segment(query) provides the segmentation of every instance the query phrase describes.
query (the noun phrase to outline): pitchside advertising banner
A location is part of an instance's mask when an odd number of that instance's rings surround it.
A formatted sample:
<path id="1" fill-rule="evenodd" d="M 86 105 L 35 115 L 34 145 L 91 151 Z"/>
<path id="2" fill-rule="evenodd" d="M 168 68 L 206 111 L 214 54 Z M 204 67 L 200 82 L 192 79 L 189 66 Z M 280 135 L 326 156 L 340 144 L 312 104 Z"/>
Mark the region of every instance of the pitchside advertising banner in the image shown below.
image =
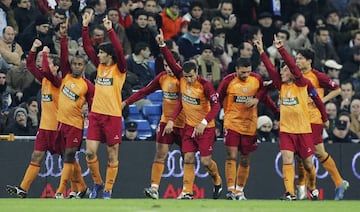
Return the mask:
<path id="1" fill-rule="evenodd" d="M 150 186 L 151 168 L 155 150 L 155 142 L 148 141 L 146 142 L 123 142 L 120 147 L 119 160 L 119 172 L 113 190 L 112 198 L 144 198 L 143 189 Z M 281 157 L 279 153 L 277 144 L 262 143 L 251 158 L 251 169 L 245 192 L 247 199 L 278 199 L 284 191 L 282 178 Z M 0 177 L 0 198 L 9 197 L 5 189 L 6 184 L 18 185 L 22 179 L 30 160 L 33 147 L 33 141 L 18 141 L 12 142 L 0 141 L 0 166 L 2 170 Z M 335 160 L 339 170 L 344 178 L 350 182 L 350 187 L 345 194 L 345 199 L 360 199 L 360 144 L 332 144 L 325 147 Z M 60 179 L 61 171 L 63 164 L 59 157 L 48 154 L 42 166 L 39 175 L 32 185 L 28 194 L 29 198 L 53 198 Z M 176 198 L 181 191 L 183 170 L 181 152 L 174 146 L 167 158 L 159 192 L 161 198 Z M 212 182 L 206 171 L 200 164 L 199 154 L 197 154 L 195 168 L 196 176 L 194 188 L 194 198 L 212 198 Z M 317 175 L 317 184 L 322 199 L 333 199 L 335 187 L 328 173 L 323 169 L 318 160 L 314 159 Z M 221 198 L 225 198 L 226 188 L 224 165 L 226 156 L 223 142 L 217 142 L 214 149 L 213 159 L 217 162 L 223 181 L 224 192 Z M 92 182 L 85 160 L 85 150 L 83 147 L 76 157 L 82 166 L 83 176 L 88 186 L 92 188 Z M 100 161 L 101 173 L 104 179 L 106 169 L 107 157 L 105 146 L 101 144 L 98 155 Z"/>

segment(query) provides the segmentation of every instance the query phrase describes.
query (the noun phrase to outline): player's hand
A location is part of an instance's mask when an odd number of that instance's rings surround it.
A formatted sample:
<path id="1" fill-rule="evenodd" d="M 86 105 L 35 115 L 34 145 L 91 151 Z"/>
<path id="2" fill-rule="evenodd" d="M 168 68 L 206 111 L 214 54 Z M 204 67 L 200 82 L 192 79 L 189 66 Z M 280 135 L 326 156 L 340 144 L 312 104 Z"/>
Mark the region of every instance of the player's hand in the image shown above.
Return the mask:
<path id="1" fill-rule="evenodd" d="M 163 33 L 161 29 L 159 29 L 159 33 L 155 38 L 159 46 L 160 45 L 164 45 L 165 44 L 164 39 Z"/>
<path id="2" fill-rule="evenodd" d="M 259 101 L 257 98 L 251 98 L 253 99 L 249 99 L 248 102 L 247 100 L 245 104 L 247 107 L 248 108 L 256 107 Z"/>
<path id="3" fill-rule="evenodd" d="M 123 101 L 121 105 L 122 109 L 123 110 L 126 105 L 127 105 L 125 101 Z"/>
<path id="4" fill-rule="evenodd" d="M 278 39 L 276 35 L 274 35 L 274 39 L 273 42 L 274 46 L 278 49 L 282 47 L 283 45 L 283 44 L 282 40 Z"/>
<path id="5" fill-rule="evenodd" d="M 103 20 L 104 27 L 105 27 L 107 31 L 111 29 L 112 29 L 112 22 L 109 20 L 107 14 Z"/>
<path id="6" fill-rule="evenodd" d="M 260 39 L 254 39 L 253 41 L 253 45 L 255 45 L 257 49 L 260 54 L 263 52 L 264 52 L 263 45 L 263 41 Z"/>
<path id="7" fill-rule="evenodd" d="M 45 46 L 44 46 L 42 50 L 42 52 L 46 52 L 49 53 L 50 51 L 49 47 Z"/>
<path id="8" fill-rule="evenodd" d="M 82 17 L 83 18 L 82 25 L 86 27 L 88 26 L 91 21 L 92 15 L 93 17 L 93 12 L 95 11 L 91 10 L 89 12 L 85 12 Z"/>
<path id="9" fill-rule="evenodd" d="M 37 48 L 41 46 L 42 46 L 42 42 L 38 39 L 35 39 L 33 43 L 32 47 L 36 49 Z"/>
<path id="10" fill-rule="evenodd" d="M 162 134 L 163 137 L 165 134 L 170 134 L 173 130 L 174 122 L 171 120 L 169 120 L 166 125 Z"/>
<path id="11" fill-rule="evenodd" d="M 207 126 L 201 123 L 199 125 L 195 127 L 193 132 L 192 137 L 203 135 L 204 131 L 206 127 Z"/>

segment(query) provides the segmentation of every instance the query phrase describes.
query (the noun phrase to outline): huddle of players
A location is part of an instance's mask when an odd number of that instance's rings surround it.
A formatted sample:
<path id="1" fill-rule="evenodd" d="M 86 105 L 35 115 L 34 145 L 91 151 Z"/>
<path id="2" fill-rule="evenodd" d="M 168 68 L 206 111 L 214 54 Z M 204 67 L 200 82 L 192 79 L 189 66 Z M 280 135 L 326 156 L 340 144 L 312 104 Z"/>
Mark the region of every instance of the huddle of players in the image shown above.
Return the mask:
<path id="1" fill-rule="evenodd" d="M 42 84 L 42 118 L 31 161 L 20 186 L 7 186 L 8 193 L 24 198 L 32 182 L 39 172 L 41 163 L 47 150 L 62 155 L 64 162 L 64 166 L 55 198 L 62 198 L 68 182 L 71 182 L 71 197 L 80 198 L 88 194 L 90 198 L 98 198 L 101 191 L 103 199 L 110 199 L 118 170 L 118 150 L 121 139 L 122 108 L 159 89 L 163 90 L 163 112 L 157 132 L 156 143 L 156 152 L 152 167 L 151 186 L 143 191 L 146 196 L 155 199 L 159 198 L 158 190 L 164 168 L 164 161 L 173 142 L 179 144 L 183 153 L 184 163 L 183 190 L 178 199 L 193 199 L 193 193 L 195 153 L 199 150 L 201 162 L 208 171 L 213 183 L 213 198 L 218 199 L 221 195 L 223 183 L 215 161 L 211 159 L 215 137 L 215 118 L 222 104 L 224 108 L 225 143 L 227 154 L 225 166 L 225 175 L 228 192 L 225 197 L 230 200 L 246 200 L 244 190 L 250 169 L 250 155 L 256 148 L 257 105 L 259 101 L 264 102 L 275 113 L 279 112 L 274 103 L 267 94 L 267 88 L 258 74 L 252 73 L 250 60 L 240 57 L 236 63 L 236 72 L 225 77 L 216 91 L 210 82 L 198 75 L 196 62 L 191 60 L 180 66 L 166 45 L 161 31 L 156 39 L 164 56 L 164 71 L 157 75 L 153 81 L 127 99 L 122 101 L 120 92 L 126 76 L 126 65 L 121 44 L 117 38 L 110 21 L 105 17 L 104 24 L 111 42 L 100 45 L 98 55 L 93 48 L 88 33 L 88 26 L 92 13 L 84 13 L 82 33 L 85 51 L 92 62 L 98 67 L 95 87 L 83 77 L 85 58 L 76 55 L 69 64 L 66 34 L 66 24 L 62 25 L 61 52 L 60 60 L 54 56 L 47 56 L 48 48 L 43 48 L 42 71 L 35 66 L 35 53 L 41 45 L 40 40 L 35 40 L 27 62 L 29 69 Z M 321 97 L 328 98 L 332 98 L 339 94 L 337 85 L 320 73 L 311 68 L 311 57 L 305 51 L 299 51 L 295 62 L 283 47 L 282 42 L 275 37 L 274 42 L 284 60 L 279 74 L 264 53 L 261 40 L 255 40 L 254 44 L 257 48 L 273 82 L 273 86 L 280 91 L 280 149 L 282 156 L 285 193 L 280 199 L 295 200 L 295 170 L 293 164 L 295 153 L 299 158 L 299 175 L 303 177 L 299 186 L 298 195 L 301 200 L 301 188 L 309 189 L 312 200 L 318 199 L 315 170 L 311 160 L 314 152 L 331 176 L 336 186 L 335 199 L 340 200 L 350 183 L 342 179 L 331 156 L 325 152 L 321 137 L 322 125 L 328 126 L 328 120 Z M 82 139 L 83 119 L 81 110 L 86 101 L 91 108 L 86 146 L 86 159 L 94 184 L 92 191 L 88 190 L 81 175 L 81 167 L 75 159 L 75 153 L 80 148 Z M 106 143 L 108 152 L 108 162 L 105 184 L 101 177 L 96 153 L 100 142 Z M 301 67 L 301 60 L 310 62 L 310 66 Z M 333 90 L 325 97 L 324 88 Z M 62 78 L 56 75 L 61 66 Z M 238 152 L 241 152 L 238 168 L 237 163 Z M 54 136 L 61 140 L 55 143 Z"/>

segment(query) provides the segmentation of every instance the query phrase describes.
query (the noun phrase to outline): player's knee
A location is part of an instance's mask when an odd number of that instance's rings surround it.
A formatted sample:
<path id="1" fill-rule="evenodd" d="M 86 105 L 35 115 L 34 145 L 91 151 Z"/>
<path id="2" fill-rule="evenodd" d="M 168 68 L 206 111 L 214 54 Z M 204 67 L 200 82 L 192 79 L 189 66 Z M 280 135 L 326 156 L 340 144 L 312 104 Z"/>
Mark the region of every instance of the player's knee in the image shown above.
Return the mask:
<path id="1" fill-rule="evenodd" d="M 155 157 L 155 161 L 160 162 L 164 162 L 167 155 L 167 153 L 159 151 L 157 153 L 156 151 Z"/>
<path id="2" fill-rule="evenodd" d="M 32 153 L 31 160 L 31 161 L 37 163 L 41 163 L 45 155 L 45 152 L 35 151 Z"/>
<path id="3" fill-rule="evenodd" d="M 95 154 L 93 151 L 88 151 L 87 149 L 86 154 L 86 156 L 87 160 L 91 160 L 95 158 L 96 155 Z"/>

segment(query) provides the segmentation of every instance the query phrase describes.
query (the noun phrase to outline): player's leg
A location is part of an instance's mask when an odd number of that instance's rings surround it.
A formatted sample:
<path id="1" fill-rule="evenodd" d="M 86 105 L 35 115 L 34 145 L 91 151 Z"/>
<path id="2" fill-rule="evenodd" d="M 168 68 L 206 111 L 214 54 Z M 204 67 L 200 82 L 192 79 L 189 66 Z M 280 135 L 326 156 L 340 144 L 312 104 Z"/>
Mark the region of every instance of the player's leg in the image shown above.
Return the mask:
<path id="1" fill-rule="evenodd" d="M 86 143 L 86 155 L 87 165 L 90 171 L 90 173 L 94 182 L 94 185 L 91 193 L 88 198 L 97 198 L 97 193 L 101 190 L 103 189 L 103 181 L 100 174 L 98 157 L 97 156 L 97 151 L 100 143 L 99 141 L 91 140 L 87 140 Z"/>
<path id="2" fill-rule="evenodd" d="M 246 200 L 246 198 L 244 194 L 244 188 L 246 184 L 249 175 L 250 167 L 250 154 L 246 155 L 243 155 L 241 154 L 238 168 L 237 173 L 237 179 L 235 192 L 237 201 L 238 200 Z"/>
<path id="3" fill-rule="evenodd" d="M 103 196 L 104 199 L 110 199 L 111 197 L 113 186 L 115 182 L 116 177 L 118 172 L 118 166 L 119 162 L 118 160 L 119 144 L 117 144 L 110 146 L 108 144 L 107 148 L 108 158 L 108 163 L 106 171 L 106 178 Z"/>
<path id="4" fill-rule="evenodd" d="M 304 166 L 308 176 L 308 188 L 310 191 L 310 195 L 312 200 L 318 200 L 319 198 L 319 192 L 316 188 L 316 172 L 315 167 L 312 162 L 313 155 L 311 155 L 304 159 L 303 160 Z"/>
<path id="5" fill-rule="evenodd" d="M 296 195 L 298 200 L 302 200 L 307 198 L 307 185 L 306 187 L 307 181 L 307 177 L 308 179 L 307 173 L 304 167 L 304 165 L 301 158 L 297 157 L 295 157 L 296 167 L 298 178 L 296 188 Z"/>
<path id="6" fill-rule="evenodd" d="M 193 193 L 193 186 L 195 178 L 194 166 L 195 158 L 195 152 L 185 152 L 184 155 L 184 168 L 183 183 L 183 187 L 182 192 L 178 198 L 179 199 L 192 199 Z"/>
<path id="7" fill-rule="evenodd" d="M 315 154 L 325 169 L 330 175 L 334 183 L 336 188 L 335 191 L 335 200 L 339 200 L 343 199 L 344 193 L 347 188 L 348 188 L 349 184 L 347 181 L 342 178 L 338 170 L 335 162 L 333 159 L 326 151 L 323 143 L 320 143 L 315 145 Z"/>
<path id="8" fill-rule="evenodd" d="M 286 200 L 292 200 L 296 199 L 295 193 L 294 182 L 295 174 L 295 170 L 293 164 L 294 156 L 294 152 L 290 150 L 281 150 L 281 154 L 283 163 L 282 167 L 283 175 L 283 180 L 285 188 L 285 192 L 286 191 L 284 195 L 281 199 Z"/>
<path id="9" fill-rule="evenodd" d="M 240 140 L 239 134 L 233 131 L 225 129 L 225 138 L 226 154 L 225 171 L 225 175 L 227 186 L 228 193 L 226 195 L 226 199 L 231 200 L 235 200 L 235 195 L 236 177 L 238 150 L 238 148 Z"/>

